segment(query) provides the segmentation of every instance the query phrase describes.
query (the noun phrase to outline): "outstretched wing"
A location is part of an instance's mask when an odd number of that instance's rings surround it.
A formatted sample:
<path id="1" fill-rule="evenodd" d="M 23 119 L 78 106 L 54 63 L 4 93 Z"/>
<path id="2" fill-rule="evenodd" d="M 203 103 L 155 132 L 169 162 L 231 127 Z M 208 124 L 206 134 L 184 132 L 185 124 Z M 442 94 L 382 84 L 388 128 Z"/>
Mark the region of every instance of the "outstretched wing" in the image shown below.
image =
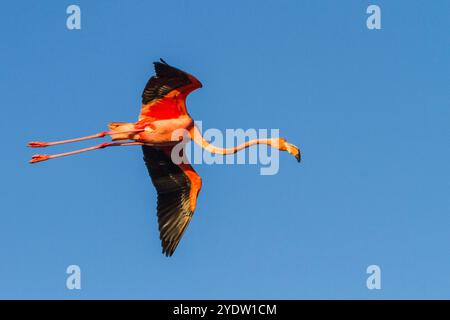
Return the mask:
<path id="1" fill-rule="evenodd" d="M 147 83 L 142 94 L 142 106 L 139 121 L 146 118 L 157 119 L 166 119 L 177 118 L 181 115 L 187 114 L 185 103 L 185 99 L 189 93 L 198 88 L 202 87 L 202 84 L 193 76 L 183 71 L 168 65 L 162 58 L 160 62 L 154 62 L 155 71 L 156 75 L 151 77 Z"/>
<path id="2" fill-rule="evenodd" d="M 150 176 L 157 192 L 157 211 L 159 228 L 163 251 L 166 256 L 171 256 L 174 252 L 190 221 L 195 210 L 197 197 L 201 187 L 201 180 L 199 176 L 189 164 L 183 164 L 177 165 L 173 163 L 170 156 L 172 147 L 160 148 L 144 145 L 143 147 L 144 159 Z"/>

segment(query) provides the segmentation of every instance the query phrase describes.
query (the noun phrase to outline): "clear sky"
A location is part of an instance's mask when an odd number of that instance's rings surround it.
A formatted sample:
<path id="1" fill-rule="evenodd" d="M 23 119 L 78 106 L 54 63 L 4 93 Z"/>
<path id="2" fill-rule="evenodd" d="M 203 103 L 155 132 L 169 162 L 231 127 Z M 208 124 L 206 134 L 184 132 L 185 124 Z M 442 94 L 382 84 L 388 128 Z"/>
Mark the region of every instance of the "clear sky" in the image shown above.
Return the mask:
<path id="1" fill-rule="evenodd" d="M 20 1 L 3 2 L 0 13 L 0 70 L 2 147 L 0 237 L 0 298 L 290 298 L 450 298 L 450 127 L 450 1 L 111 1 Z M 148 176 L 139 147 L 107 149 L 32 165 L 26 162 L 36 151 L 25 147 L 27 141 L 71 138 L 104 130 L 109 121 L 136 121 L 140 106 L 140 95 L 147 79 L 153 74 L 152 62 L 162 57 L 170 63 L 197 76 L 205 86 L 188 97 L 189 113 L 206 128 L 280 128 L 280 134 L 302 148 L 304 160 L 300 165 L 289 154 L 281 153 L 279 174 L 262 177 L 256 165 L 195 165 L 204 182 L 194 217 L 174 256 L 166 259 L 161 253 L 156 216 L 156 194 Z M 66 267 L 73 264 L 81 266 L 81 291 L 66 289 Z M 66 29 L 66 7 L 74 3 L 81 7 L 81 30 Z M 375 263 L 381 267 L 381 290 L 366 289 L 366 267 Z M 366 26 L 368 4 L 380 5 L 382 30 L 369 30 Z M 97 141 L 47 148 L 44 153 L 60 152 L 97 143 Z"/>

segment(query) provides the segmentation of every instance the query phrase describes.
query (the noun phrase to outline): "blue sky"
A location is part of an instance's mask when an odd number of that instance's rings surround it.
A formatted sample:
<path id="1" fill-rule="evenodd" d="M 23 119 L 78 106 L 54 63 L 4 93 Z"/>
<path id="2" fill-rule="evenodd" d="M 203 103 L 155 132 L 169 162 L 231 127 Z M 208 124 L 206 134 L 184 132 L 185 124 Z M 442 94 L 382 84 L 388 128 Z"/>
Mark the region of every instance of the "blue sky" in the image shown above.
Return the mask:
<path id="1" fill-rule="evenodd" d="M 286 298 L 290 299 L 335 298 L 389 299 L 394 298 L 450 298 L 450 184 L 450 126 L 450 2 L 444 1 L 114 1 L 18 1 L 3 3 L 0 18 L 2 47 L 0 51 L 1 125 L 3 136 L 0 231 L 0 298 L 163 298 Z M 26 162 L 35 151 L 25 147 L 27 141 L 69 138 L 102 131 L 110 121 L 135 121 L 139 112 L 142 88 L 153 71 L 151 62 L 160 58 L 197 76 L 205 86 L 187 99 L 190 114 L 207 128 L 279 128 L 282 135 L 302 148 L 304 161 L 300 166 L 289 154 L 281 154 L 279 174 L 261 177 L 257 165 L 195 165 L 203 180 L 196 213 L 173 258 L 166 258 L 161 253 L 156 217 L 156 195 L 145 168 L 139 147 L 117 148 L 55 160 L 31 166 Z M 73 263 L 82 267 L 82 290 L 66 290 L 66 268 Z M 82 30 L 66 29 L 66 7 L 72 3 L 81 6 Z M 382 290 L 366 289 L 366 268 L 373 263 L 382 269 Z M 367 5 L 378 4 L 382 12 L 382 30 L 366 29 Z M 64 151 L 95 143 L 91 142 L 54 147 L 44 153 Z"/>

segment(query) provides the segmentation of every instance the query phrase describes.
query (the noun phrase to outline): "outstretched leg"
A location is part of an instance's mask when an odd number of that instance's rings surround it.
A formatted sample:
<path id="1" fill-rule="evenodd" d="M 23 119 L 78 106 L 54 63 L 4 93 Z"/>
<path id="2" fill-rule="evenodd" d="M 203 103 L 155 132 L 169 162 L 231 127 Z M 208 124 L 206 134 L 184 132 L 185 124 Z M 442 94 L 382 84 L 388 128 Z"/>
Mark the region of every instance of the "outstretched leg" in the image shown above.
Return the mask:
<path id="1" fill-rule="evenodd" d="M 130 133 L 137 132 L 141 132 L 144 130 L 142 129 L 133 129 L 135 130 L 117 131 L 105 131 L 95 134 L 82 137 L 78 138 L 49 142 L 34 141 L 27 144 L 28 147 L 34 147 L 32 148 L 40 147 L 44 147 L 62 144 L 81 141 L 90 139 L 106 137 L 104 136 L 109 135 L 113 137 L 113 136 L 117 134 Z"/>
<path id="2" fill-rule="evenodd" d="M 35 163 L 43 161 L 50 159 L 66 156 L 67 156 L 80 153 L 93 150 L 102 149 L 106 147 L 115 146 L 124 146 L 143 145 L 143 143 L 139 142 L 115 142 L 117 143 L 111 142 L 107 142 L 96 146 L 86 148 L 73 151 L 69 152 L 51 155 L 45 155 L 41 154 L 33 155 L 31 161 L 30 159 L 29 163 Z"/>

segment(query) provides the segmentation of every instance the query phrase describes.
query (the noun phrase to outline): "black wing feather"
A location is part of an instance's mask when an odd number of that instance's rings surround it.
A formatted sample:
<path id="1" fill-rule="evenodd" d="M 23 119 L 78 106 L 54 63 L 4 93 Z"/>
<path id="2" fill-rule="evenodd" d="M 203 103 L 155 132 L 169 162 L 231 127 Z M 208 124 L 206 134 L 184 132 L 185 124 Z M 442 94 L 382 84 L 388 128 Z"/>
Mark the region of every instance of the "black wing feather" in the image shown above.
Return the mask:
<path id="1" fill-rule="evenodd" d="M 190 196 L 191 183 L 189 179 L 178 165 L 174 164 L 168 155 L 161 149 L 145 145 L 143 147 L 144 159 L 150 176 L 157 192 L 157 211 L 160 236 L 162 242 L 163 252 L 166 256 L 171 256 L 174 252 L 190 221 L 193 213 L 190 208 Z"/>
<path id="2" fill-rule="evenodd" d="M 147 104 L 153 101 L 160 99 L 173 90 L 189 84 L 191 83 L 187 74 L 180 70 L 167 64 L 164 60 L 161 59 L 161 62 L 154 62 L 154 66 L 156 75 L 151 77 L 148 81 L 146 85 L 142 94 L 142 103 Z"/>

